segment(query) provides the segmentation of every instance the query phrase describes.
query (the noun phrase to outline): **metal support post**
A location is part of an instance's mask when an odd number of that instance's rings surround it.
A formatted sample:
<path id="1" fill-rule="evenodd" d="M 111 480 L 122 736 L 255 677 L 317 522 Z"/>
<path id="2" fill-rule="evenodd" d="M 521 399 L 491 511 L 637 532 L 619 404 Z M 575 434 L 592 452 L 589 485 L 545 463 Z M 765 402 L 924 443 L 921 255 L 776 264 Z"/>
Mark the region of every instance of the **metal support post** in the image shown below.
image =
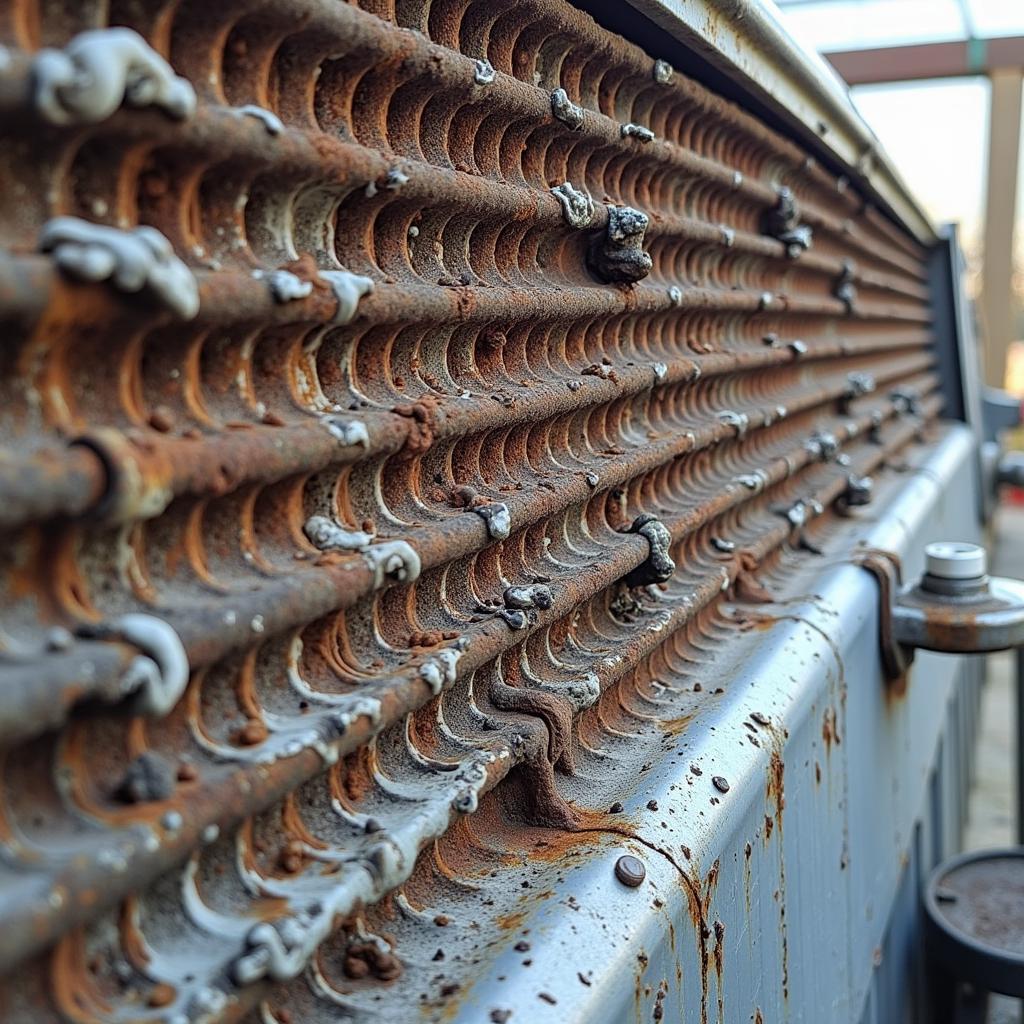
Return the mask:
<path id="1" fill-rule="evenodd" d="M 1015 336 L 1015 307 L 1012 291 L 1015 216 L 1021 120 L 1022 68 L 999 68 L 991 72 L 991 95 L 989 129 L 989 142 L 981 306 L 985 329 L 985 374 L 988 384 L 1003 387 L 1007 352 L 1010 342 Z"/>

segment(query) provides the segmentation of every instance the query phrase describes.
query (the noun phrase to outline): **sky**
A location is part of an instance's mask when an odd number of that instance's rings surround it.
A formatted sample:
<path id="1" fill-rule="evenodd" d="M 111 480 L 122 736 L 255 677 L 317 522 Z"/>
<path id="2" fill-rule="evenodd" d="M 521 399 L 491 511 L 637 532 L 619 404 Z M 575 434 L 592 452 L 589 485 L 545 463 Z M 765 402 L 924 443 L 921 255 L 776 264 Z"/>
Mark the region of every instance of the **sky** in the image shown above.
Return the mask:
<path id="1" fill-rule="evenodd" d="M 958 221 L 966 244 L 973 246 L 980 238 L 987 165 L 989 84 L 983 77 L 929 82 L 859 87 L 852 92 L 856 107 L 881 140 L 884 148 L 923 206 L 936 222 Z"/>

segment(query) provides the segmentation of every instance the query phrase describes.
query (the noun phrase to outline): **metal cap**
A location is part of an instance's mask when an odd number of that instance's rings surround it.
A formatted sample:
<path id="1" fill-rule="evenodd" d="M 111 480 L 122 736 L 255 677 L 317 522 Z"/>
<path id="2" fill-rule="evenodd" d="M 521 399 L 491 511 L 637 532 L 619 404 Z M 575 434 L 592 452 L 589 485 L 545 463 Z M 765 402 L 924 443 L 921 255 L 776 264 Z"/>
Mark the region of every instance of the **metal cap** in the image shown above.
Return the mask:
<path id="1" fill-rule="evenodd" d="M 987 561 L 985 549 L 978 545 L 960 542 L 938 542 L 927 545 L 925 549 L 926 563 L 926 572 L 935 577 L 948 580 L 959 580 L 974 579 L 984 576 L 987 571 Z"/>

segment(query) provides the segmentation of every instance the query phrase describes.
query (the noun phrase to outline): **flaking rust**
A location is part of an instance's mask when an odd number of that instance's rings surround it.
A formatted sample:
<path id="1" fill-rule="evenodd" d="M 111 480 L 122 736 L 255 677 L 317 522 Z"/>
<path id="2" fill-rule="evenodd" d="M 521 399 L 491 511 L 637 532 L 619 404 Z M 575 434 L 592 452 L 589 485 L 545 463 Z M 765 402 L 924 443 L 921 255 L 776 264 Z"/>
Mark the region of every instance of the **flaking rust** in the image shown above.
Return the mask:
<path id="1" fill-rule="evenodd" d="M 559 0 L 496 5 L 490 31 L 475 6 L 397 5 L 387 21 L 376 4 L 278 4 L 199 17 L 175 4 L 117 5 L 118 26 L 96 5 L 48 4 L 44 47 L 29 48 L 21 33 L 39 19 L 19 0 L 10 0 L 1 28 L 0 154 L 12 186 L 0 194 L 0 313 L 5 329 L 0 474 L 4 596 L 0 605 L 0 846 L 0 1016 L 17 1024 L 52 1019 L 209 1021 L 449 1020 L 501 951 L 495 935 L 527 929 L 565 870 L 635 836 L 624 808 L 672 809 L 633 792 L 638 780 L 680 776 L 726 807 L 747 797 L 731 770 L 681 770 L 668 741 L 697 728 L 719 689 L 722 608 L 776 600 L 775 559 L 812 559 L 803 531 L 827 529 L 837 551 L 877 475 L 937 414 L 921 251 L 896 229 L 861 214 L 862 198 L 758 121 Z M 539 1007 L 572 1017 L 555 957 L 535 930 L 508 938 L 524 973 L 487 1017 L 516 1020 Z M 694 917 L 706 1015 L 711 966 L 721 975 L 728 938 L 710 911 L 718 867 L 702 878 L 687 847 L 677 863 Z M 637 869 L 606 877 L 644 915 L 659 849 L 645 846 Z M 611 981 L 595 964 L 574 982 L 600 998 Z M 599 53 L 612 104 L 585 72 Z M 672 994 L 660 984 L 651 1002 L 668 1015 Z"/>

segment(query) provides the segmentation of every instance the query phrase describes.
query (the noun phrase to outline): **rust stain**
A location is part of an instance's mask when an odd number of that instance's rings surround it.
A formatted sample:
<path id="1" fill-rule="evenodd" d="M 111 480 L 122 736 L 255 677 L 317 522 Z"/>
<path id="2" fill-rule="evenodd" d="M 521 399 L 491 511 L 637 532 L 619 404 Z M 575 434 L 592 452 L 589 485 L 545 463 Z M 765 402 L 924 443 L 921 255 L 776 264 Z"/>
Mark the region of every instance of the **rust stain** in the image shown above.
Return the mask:
<path id="1" fill-rule="evenodd" d="M 891 708 L 906 697 L 911 681 L 912 666 L 907 666 L 902 672 L 888 680 L 884 690 L 887 708 Z"/>
<path id="2" fill-rule="evenodd" d="M 765 818 L 766 840 L 770 836 L 772 822 L 779 831 L 779 840 L 777 845 L 779 861 L 779 888 L 777 894 L 780 923 L 781 964 L 781 983 L 784 1000 L 788 1001 L 789 993 L 788 983 L 789 975 L 788 940 L 788 928 L 786 918 L 786 878 L 785 847 L 783 841 L 783 813 L 785 806 L 784 776 L 785 768 L 782 750 L 783 739 L 776 730 L 773 734 L 773 748 L 771 752 L 765 789 L 766 799 L 772 809 L 772 815 Z"/>
<path id="3" fill-rule="evenodd" d="M 515 931 L 521 928 L 522 925 L 528 916 L 528 909 L 523 909 L 518 911 L 502 915 L 496 918 L 495 922 L 498 928 L 504 931 Z"/>
<path id="4" fill-rule="evenodd" d="M 743 869 L 745 909 L 749 921 L 752 909 L 752 897 L 751 893 L 752 883 L 752 864 L 751 864 L 753 849 L 752 843 L 748 840 L 744 846 Z"/>
<path id="5" fill-rule="evenodd" d="M 714 937 L 713 954 L 717 985 L 716 984 L 718 1018 L 719 1022 L 724 1022 L 724 944 L 726 928 L 723 922 L 716 920 L 713 925 Z"/>

